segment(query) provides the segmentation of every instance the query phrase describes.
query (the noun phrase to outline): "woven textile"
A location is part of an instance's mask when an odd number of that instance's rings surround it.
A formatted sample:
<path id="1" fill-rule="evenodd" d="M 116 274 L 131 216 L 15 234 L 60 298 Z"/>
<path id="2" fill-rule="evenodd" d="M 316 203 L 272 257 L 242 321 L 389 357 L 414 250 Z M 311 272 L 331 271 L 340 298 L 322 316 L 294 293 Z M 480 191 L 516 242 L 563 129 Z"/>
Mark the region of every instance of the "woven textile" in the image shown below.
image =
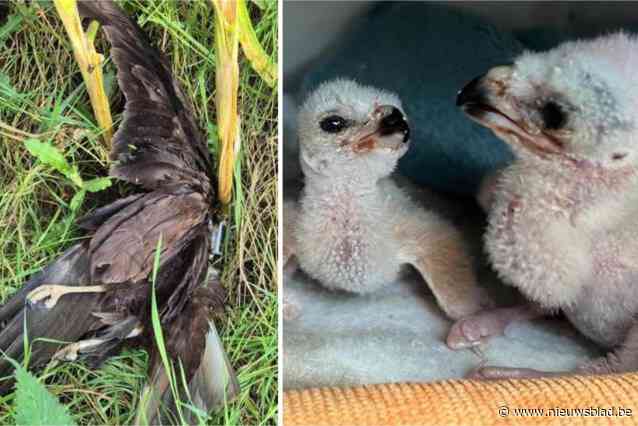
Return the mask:
<path id="1" fill-rule="evenodd" d="M 471 426 L 494 425 L 623 425 L 638 424 L 638 373 L 618 375 L 598 376 L 575 376 L 547 379 L 488 381 L 453 380 L 426 384 L 388 384 L 349 388 L 323 388 L 289 391 L 284 394 L 284 406 L 283 417 L 285 426 L 310 425 L 366 425 L 432 425 L 441 426 L 466 425 Z"/>

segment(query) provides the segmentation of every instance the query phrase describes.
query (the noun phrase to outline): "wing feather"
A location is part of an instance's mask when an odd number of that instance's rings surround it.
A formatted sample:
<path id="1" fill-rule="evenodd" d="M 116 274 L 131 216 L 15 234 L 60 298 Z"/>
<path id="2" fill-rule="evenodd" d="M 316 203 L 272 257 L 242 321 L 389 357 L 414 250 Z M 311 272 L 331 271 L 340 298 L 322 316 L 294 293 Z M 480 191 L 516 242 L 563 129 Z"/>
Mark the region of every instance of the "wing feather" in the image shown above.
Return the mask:
<path id="1" fill-rule="evenodd" d="M 161 264 L 183 250 L 193 237 L 194 233 L 206 223 L 207 208 L 204 198 L 197 192 L 181 194 L 166 194 L 158 192 L 152 192 L 125 207 L 107 220 L 96 232 L 90 242 L 91 268 L 91 276 L 94 281 L 106 284 L 110 283 L 139 282 L 147 279 L 151 272 L 158 241 L 162 238 Z"/>
<path id="2" fill-rule="evenodd" d="M 159 52 L 150 45 L 144 33 L 119 7 L 109 0 L 78 1 L 81 15 L 99 21 L 111 45 L 111 56 L 117 68 L 119 86 L 126 99 L 122 123 L 114 135 L 111 159 L 115 162 L 110 171 L 111 175 L 152 190 L 169 184 L 185 183 L 200 187 L 203 193 L 212 191 L 212 163 L 206 141 L 198 129 L 193 116 L 193 109 L 179 84 L 173 76 L 167 61 Z"/>

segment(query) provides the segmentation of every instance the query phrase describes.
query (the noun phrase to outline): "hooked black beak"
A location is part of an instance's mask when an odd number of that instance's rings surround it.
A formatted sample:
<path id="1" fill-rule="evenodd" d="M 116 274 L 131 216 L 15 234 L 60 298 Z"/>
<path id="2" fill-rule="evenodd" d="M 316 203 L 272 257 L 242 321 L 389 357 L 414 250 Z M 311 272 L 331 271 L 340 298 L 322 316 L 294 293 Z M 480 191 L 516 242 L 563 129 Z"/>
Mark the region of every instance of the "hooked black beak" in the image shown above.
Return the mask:
<path id="1" fill-rule="evenodd" d="M 464 109 L 471 108 L 472 106 L 488 104 L 487 95 L 487 91 L 484 85 L 482 84 L 484 76 L 480 76 L 473 79 L 467 84 L 457 93 L 456 106 L 462 107 Z"/>
<path id="2" fill-rule="evenodd" d="M 530 151 L 543 155 L 559 153 L 563 151 L 563 144 L 559 139 L 545 132 L 526 117 L 527 113 L 523 107 L 513 99 L 512 95 L 507 92 L 513 70 L 508 66 L 501 66 L 490 69 L 487 74 L 473 79 L 458 92 L 456 100 L 456 105 L 473 120 L 493 131 L 497 136 L 508 144 L 521 146 Z"/>
<path id="3" fill-rule="evenodd" d="M 380 135 L 384 136 L 396 133 L 403 133 L 403 142 L 405 143 L 409 140 L 410 132 L 409 126 L 402 112 L 397 108 L 393 107 L 390 113 L 380 120 L 378 131 Z"/>

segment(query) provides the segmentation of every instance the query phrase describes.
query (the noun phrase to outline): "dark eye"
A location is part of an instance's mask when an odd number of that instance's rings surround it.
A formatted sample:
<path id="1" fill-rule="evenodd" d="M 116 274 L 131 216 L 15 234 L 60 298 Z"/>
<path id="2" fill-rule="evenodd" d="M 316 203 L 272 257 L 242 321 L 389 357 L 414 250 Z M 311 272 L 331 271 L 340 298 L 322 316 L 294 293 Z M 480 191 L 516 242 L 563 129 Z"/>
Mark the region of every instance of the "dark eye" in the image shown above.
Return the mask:
<path id="1" fill-rule="evenodd" d="M 338 133 L 347 127 L 347 121 L 343 118 L 339 116 L 335 115 L 331 115 L 321 120 L 320 125 L 321 129 L 329 133 Z"/>
<path id="2" fill-rule="evenodd" d="M 541 113 L 545 128 L 551 130 L 557 130 L 561 128 L 565 125 L 566 121 L 566 114 L 560 105 L 553 101 L 548 101 L 550 102 L 545 103 L 540 112 Z"/>

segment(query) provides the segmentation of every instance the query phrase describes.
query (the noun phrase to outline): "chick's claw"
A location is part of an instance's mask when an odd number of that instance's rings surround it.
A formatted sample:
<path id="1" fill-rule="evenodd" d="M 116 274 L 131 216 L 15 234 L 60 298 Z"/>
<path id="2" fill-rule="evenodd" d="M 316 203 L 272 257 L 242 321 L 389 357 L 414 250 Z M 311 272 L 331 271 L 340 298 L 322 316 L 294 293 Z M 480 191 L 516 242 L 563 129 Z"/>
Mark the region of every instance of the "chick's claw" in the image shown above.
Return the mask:
<path id="1" fill-rule="evenodd" d="M 450 349 L 457 350 L 475 347 L 484 343 L 491 337 L 503 334 L 505 329 L 506 325 L 500 318 L 488 312 L 464 318 L 454 323 L 447 337 L 447 344 Z"/>
<path id="2" fill-rule="evenodd" d="M 487 342 L 491 337 L 503 335 L 506 329 L 512 322 L 528 320 L 535 318 L 542 315 L 542 311 L 530 305 L 523 305 L 506 308 L 498 308 L 482 312 L 459 320 L 452 327 L 447 338 L 447 344 L 449 348 L 456 350 L 474 347 Z"/>

